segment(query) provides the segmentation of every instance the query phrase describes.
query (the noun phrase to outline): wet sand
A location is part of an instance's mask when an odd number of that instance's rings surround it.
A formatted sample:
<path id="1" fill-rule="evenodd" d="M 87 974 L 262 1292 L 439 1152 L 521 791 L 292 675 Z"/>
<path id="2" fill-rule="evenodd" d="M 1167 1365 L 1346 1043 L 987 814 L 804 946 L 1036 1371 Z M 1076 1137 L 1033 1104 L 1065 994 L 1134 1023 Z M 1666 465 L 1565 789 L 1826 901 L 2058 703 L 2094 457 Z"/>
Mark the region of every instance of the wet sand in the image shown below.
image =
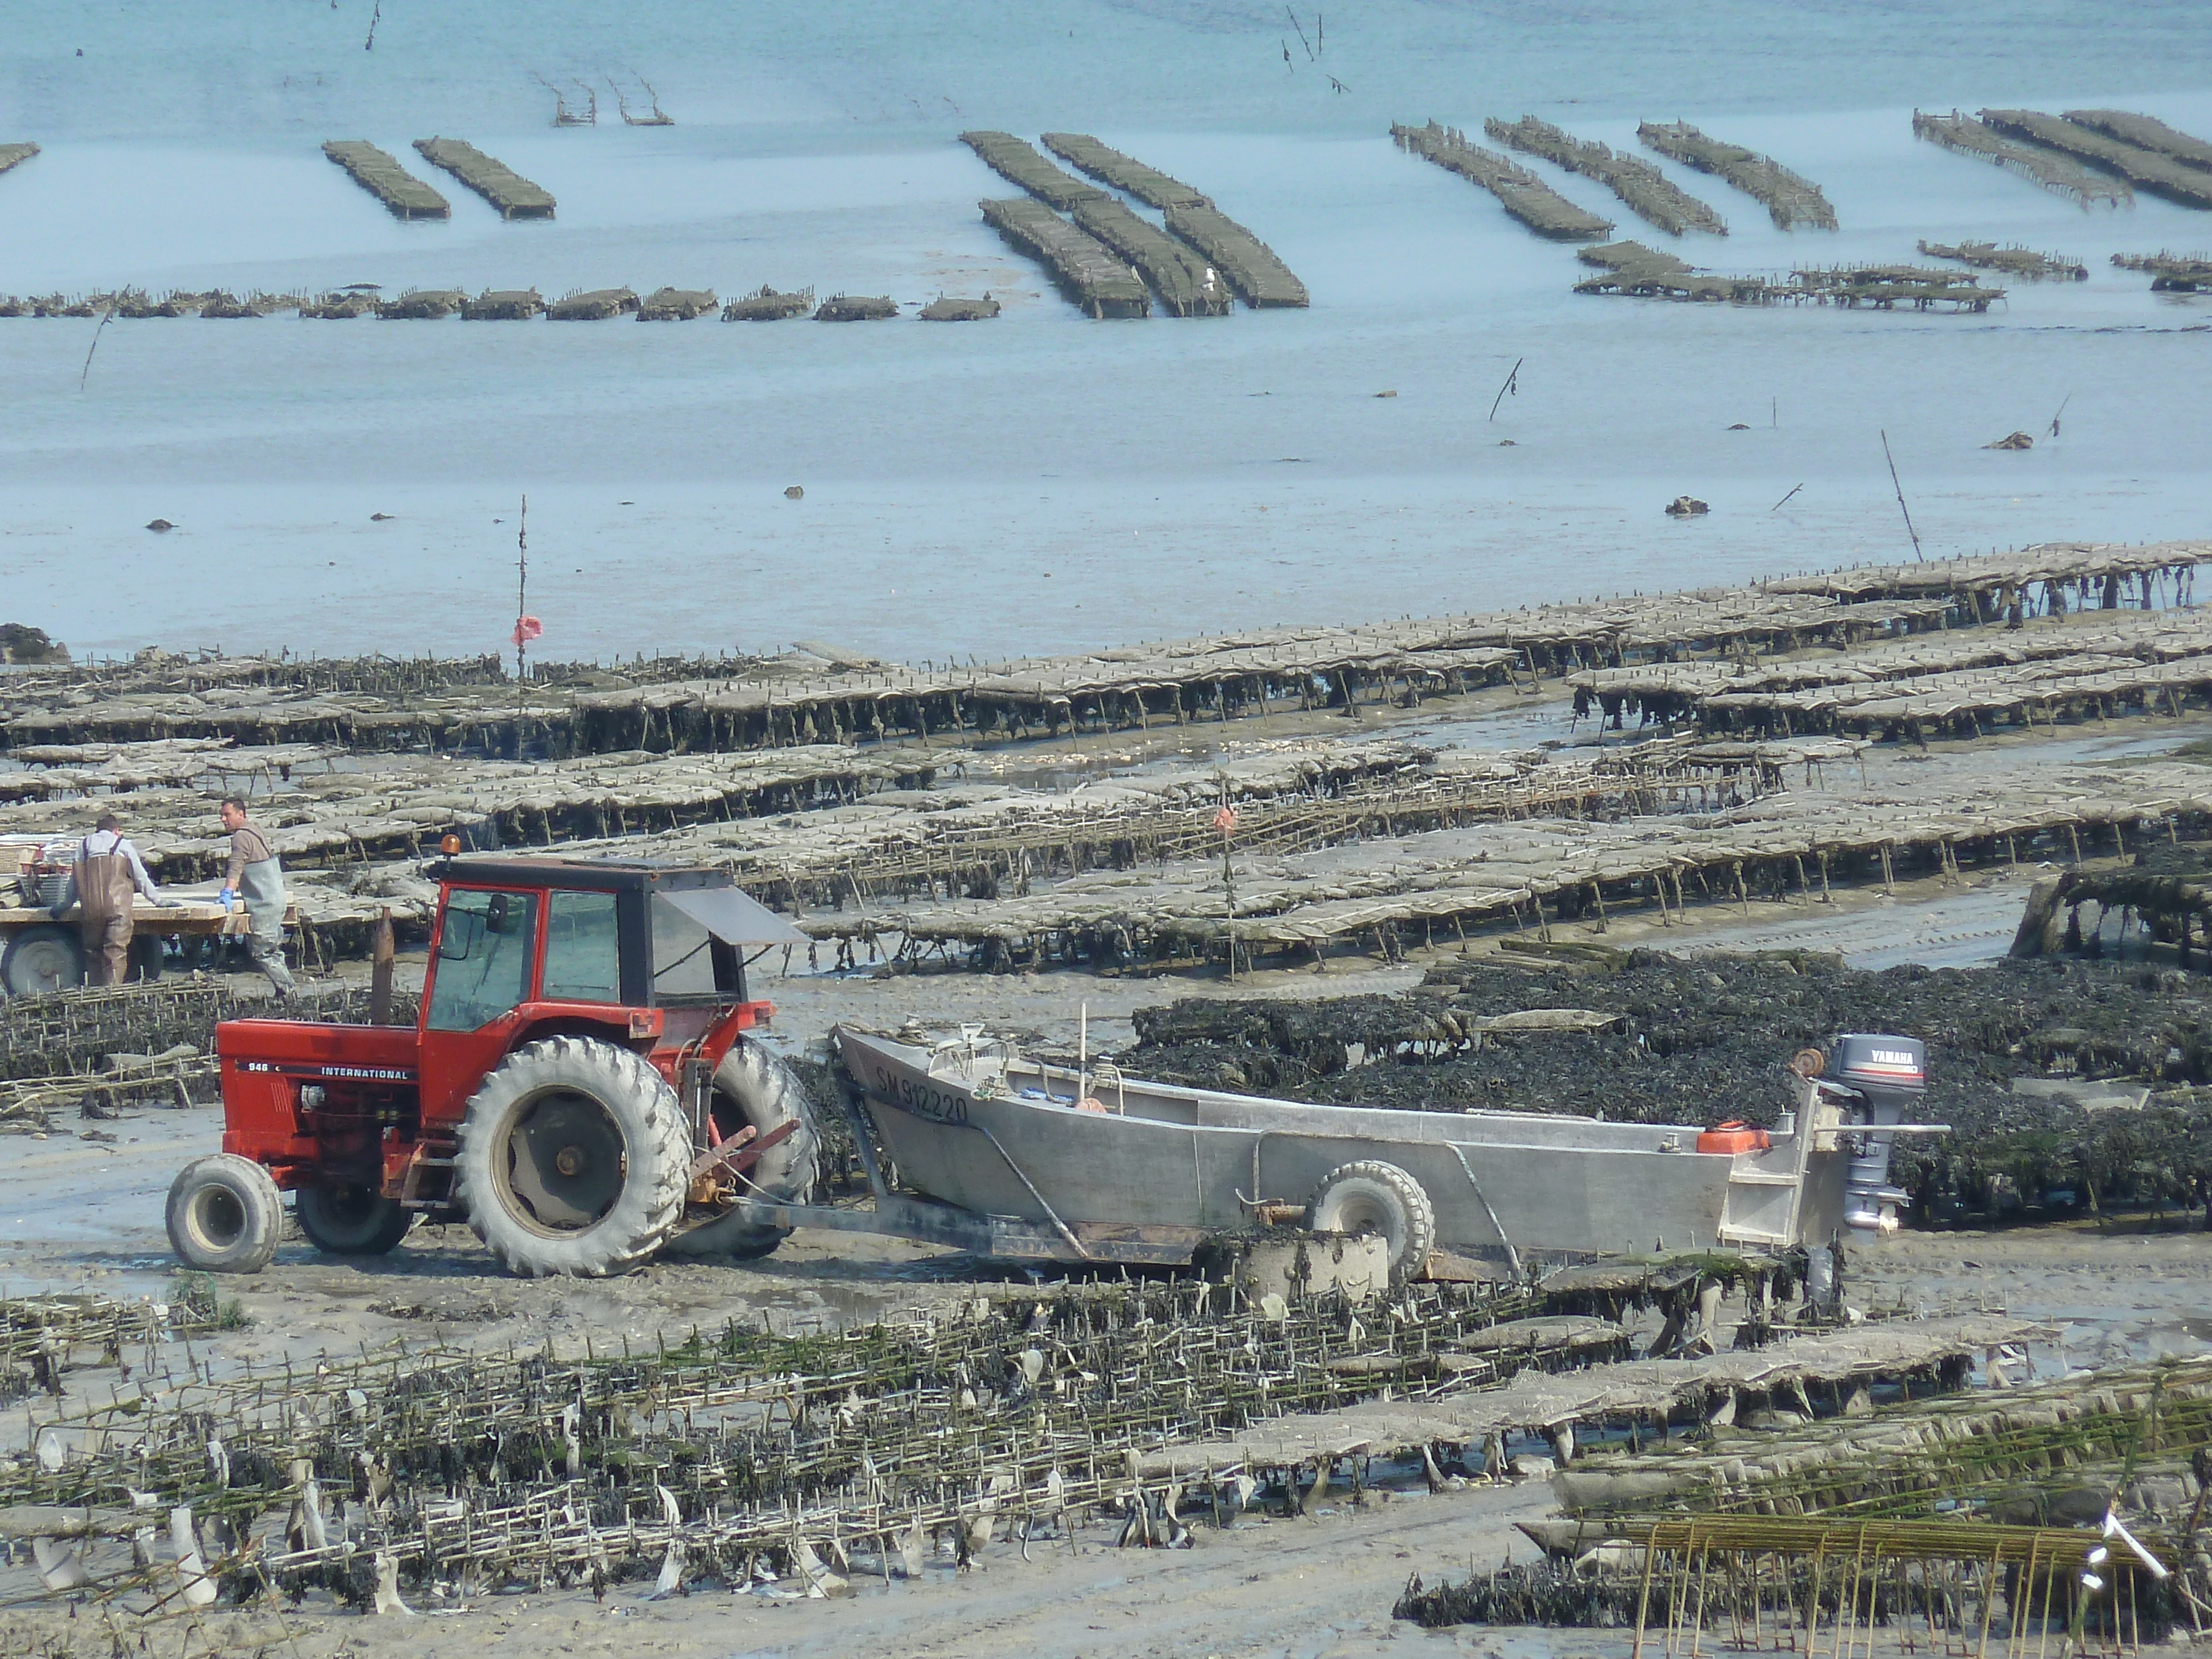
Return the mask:
<path id="1" fill-rule="evenodd" d="M 1067 1542 L 994 1547 L 969 1571 L 936 1563 L 916 1582 L 864 1581 L 850 1597 L 787 1601 L 716 1589 L 653 1602 L 627 1584 L 597 1604 L 587 1592 L 494 1595 L 451 1611 L 426 1600 L 422 1617 L 378 1619 L 322 1612 L 210 1613 L 202 1622 L 220 1651 L 329 1656 L 571 1655 L 689 1659 L 842 1659 L 860 1654 L 960 1659 L 1359 1659 L 1462 1651 L 1516 1656 L 1551 1652 L 1543 1633 L 1464 1630 L 1431 1634 L 1392 1620 L 1389 1609 L 1409 1576 L 1464 1575 L 1470 1564 L 1534 1553 L 1511 1524 L 1550 1508 L 1548 1488 L 1540 1485 L 1323 1506 L 1313 1517 L 1268 1522 L 1248 1519 L 1225 1533 L 1206 1528 L 1192 1550 L 1117 1550 L 1104 1530 Z M 35 1640 L 68 1640 L 65 1618 L 46 1611 L 0 1613 L 0 1642 L 20 1652 Z"/>
<path id="2" fill-rule="evenodd" d="M 1389 1609 L 1411 1574 L 1432 1582 L 1530 1553 L 1511 1523 L 1550 1511 L 1550 1489 L 1540 1482 L 1430 1494 L 1416 1487 L 1323 1505 L 1312 1517 L 1196 1526 L 1189 1551 L 1116 1549 L 1112 1522 L 1078 1528 L 1075 1541 L 994 1542 L 966 1571 L 945 1557 L 916 1581 L 887 1584 L 859 1557 L 850 1598 L 803 1601 L 712 1587 L 654 1601 L 646 1583 L 618 1585 L 600 1603 L 586 1591 L 495 1594 L 456 1605 L 410 1590 L 421 1619 L 373 1619 L 336 1608 L 318 1591 L 296 1612 L 210 1613 L 203 1621 L 216 1650 L 371 1656 L 439 1653 L 835 1656 L 858 1652 L 956 1656 L 1237 1656 L 1241 1659 L 1340 1659 L 1410 1652 L 1612 1653 L 1614 1633 L 1463 1629 L 1430 1634 L 1392 1621 Z M 461 1228 L 420 1233 L 391 1259 L 368 1267 L 324 1263 L 295 1243 L 265 1274 L 222 1285 L 252 1317 L 252 1328 L 212 1339 L 224 1359 L 431 1339 L 501 1350 L 544 1340 L 650 1342 L 653 1331 L 735 1318 L 799 1323 L 916 1310 L 973 1293 L 975 1262 L 908 1246 L 795 1240 L 769 1261 L 747 1268 L 659 1265 L 608 1283 L 522 1282 L 498 1272 Z M 2202 1353 L 2212 1332 L 2212 1240 L 2201 1234 L 2084 1227 L 1898 1238 L 1853 1250 L 1849 1280 L 1854 1303 L 1936 1310 L 1988 1304 L 2051 1322 L 2056 1337 L 2033 1350 L 2040 1375 L 2153 1355 Z M 27 1170 L 46 1200 L 37 1218 L 12 1217 L 9 1289 L 32 1278 L 116 1292 L 160 1281 L 159 1235 L 121 1221 L 157 1213 L 157 1192 L 176 1160 L 207 1140 L 213 1114 L 166 1114 L 118 1128 L 137 1133 L 111 1148 L 51 1139 Z M 70 1637 L 66 1610 L 52 1605 L 0 1612 L 0 1651 Z M 0 1440 L 23 1431 L 20 1411 L 0 1415 Z M 126 1265 L 102 1267 L 119 1246 Z"/>
<path id="3" fill-rule="evenodd" d="M 852 1597 L 809 1601 L 711 1587 L 653 1601 L 647 1583 L 622 1583 L 597 1602 L 588 1591 L 497 1593 L 457 1606 L 410 1589 L 420 1620 L 367 1619 L 313 1593 L 299 1612 L 210 1613 L 203 1620 L 217 1651 L 270 1647 L 310 1658 L 410 1653 L 733 1655 L 1218 1656 L 1311 1659 L 1414 1652 L 1613 1653 L 1613 1633 L 1470 1629 L 1431 1633 L 1392 1622 L 1389 1610 L 1409 1575 L 1456 1577 L 1529 1551 L 1511 1524 L 1550 1510 L 1549 1488 L 1538 1482 L 1431 1494 L 1417 1488 L 1325 1505 L 1312 1517 L 1194 1527 L 1190 1551 L 1117 1550 L 1112 1522 L 1078 1528 L 1075 1541 L 994 1542 L 966 1571 L 937 1560 L 918 1582 L 888 1584 L 860 1557 Z M 784 1330 L 925 1312 L 974 1297 L 979 1285 L 1028 1278 L 959 1255 L 900 1243 L 800 1234 L 769 1260 L 744 1267 L 664 1263 L 612 1281 L 521 1281 L 499 1269 L 464 1227 L 422 1229 L 388 1259 L 361 1264 L 325 1261 L 295 1239 L 264 1274 L 221 1282 L 251 1323 L 194 1345 L 221 1364 L 431 1341 L 503 1352 L 543 1343 L 642 1346 L 733 1319 Z M 2212 1240 L 2201 1231 L 2112 1218 L 2039 1230 L 1912 1235 L 1852 1246 L 1845 1283 L 1855 1306 L 1930 1313 L 1997 1306 L 2050 1325 L 2031 1352 L 2037 1375 L 2206 1350 L 2212 1331 Z M 75 1133 L 16 1139 L 0 1258 L 7 1292 L 64 1287 L 123 1296 L 173 1294 L 173 1267 L 160 1229 L 161 1198 L 176 1167 L 218 1142 L 217 1113 L 150 1111 Z M 805 1030 L 831 1013 L 882 1017 L 884 991 L 899 996 L 898 1016 L 1009 1006 L 1008 984 L 968 977 L 798 985 L 784 1023 Z M 1120 1010 L 1175 988 L 1107 981 L 1062 988 L 1047 980 L 1016 988 L 1009 1018 L 1049 1035 L 1066 1027 L 1065 1004 L 1079 994 Z M 51 1604 L 0 1612 L 0 1651 L 71 1637 L 66 1609 Z M 1331 988 L 1385 989 L 1417 971 L 1409 965 L 1328 976 Z M 1905 931 L 1945 918 L 1945 907 L 1896 905 L 1881 913 Z M 0 1414 L 0 1445 L 26 1433 L 21 1407 Z M 1311 995 L 1313 975 L 1285 975 L 1288 991 Z"/>

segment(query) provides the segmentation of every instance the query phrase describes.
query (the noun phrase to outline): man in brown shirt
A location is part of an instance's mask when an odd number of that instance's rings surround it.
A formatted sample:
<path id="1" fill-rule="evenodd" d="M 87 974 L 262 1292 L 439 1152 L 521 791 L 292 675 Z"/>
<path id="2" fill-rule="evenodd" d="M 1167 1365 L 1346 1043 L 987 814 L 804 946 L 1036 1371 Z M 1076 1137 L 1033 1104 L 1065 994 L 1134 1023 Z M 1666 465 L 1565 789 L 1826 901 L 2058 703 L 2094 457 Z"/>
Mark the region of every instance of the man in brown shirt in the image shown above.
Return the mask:
<path id="1" fill-rule="evenodd" d="M 248 952 L 256 965 L 270 980 L 280 1000 L 291 996 L 295 983 L 284 960 L 282 927 L 286 908 L 286 896 L 279 859 L 262 832 L 249 822 L 243 799 L 230 796 L 221 802 L 221 822 L 232 838 L 222 897 L 243 896 L 249 921 Z"/>

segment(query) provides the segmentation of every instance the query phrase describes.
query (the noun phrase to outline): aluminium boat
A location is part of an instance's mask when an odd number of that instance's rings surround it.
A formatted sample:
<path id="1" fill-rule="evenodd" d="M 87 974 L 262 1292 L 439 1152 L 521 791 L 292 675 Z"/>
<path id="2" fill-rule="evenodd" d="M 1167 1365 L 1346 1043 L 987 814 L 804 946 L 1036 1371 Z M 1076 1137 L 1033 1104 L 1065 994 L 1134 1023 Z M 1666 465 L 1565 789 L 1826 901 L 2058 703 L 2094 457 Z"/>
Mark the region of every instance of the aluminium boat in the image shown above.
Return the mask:
<path id="1" fill-rule="evenodd" d="M 1793 1062 L 1805 1085 L 1798 1107 L 1770 1132 L 1739 1125 L 1646 1124 L 1496 1110 L 1431 1111 L 1306 1103 L 1128 1079 L 1110 1065 L 1063 1066 L 1026 1057 L 969 1028 L 951 1042 L 914 1042 L 841 1025 L 833 1038 L 854 1093 L 855 1128 L 872 1127 L 890 1171 L 860 1136 L 877 1203 L 874 1212 L 749 1203 L 761 1222 L 903 1234 L 1003 1256 L 1079 1261 L 1188 1262 L 1208 1237 L 1285 1218 L 1325 1231 L 1376 1229 L 1390 1233 L 1395 1268 L 1417 1274 L 1432 1249 L 1511 1265 L 1665 1249 L 1730 1248 L 1760 1252 L 1826 1245 L 1848 1224 L 1879 1223 L 1902 1195 L 1885 1186 L 1889 1139 L 1922 1084 L 1923 1046 L 1909 1038 L 1846 1036 L 1833 1044 L 1834 1079 L 1817 1075 L 1827 1060 L 1814 1049 Z"/>

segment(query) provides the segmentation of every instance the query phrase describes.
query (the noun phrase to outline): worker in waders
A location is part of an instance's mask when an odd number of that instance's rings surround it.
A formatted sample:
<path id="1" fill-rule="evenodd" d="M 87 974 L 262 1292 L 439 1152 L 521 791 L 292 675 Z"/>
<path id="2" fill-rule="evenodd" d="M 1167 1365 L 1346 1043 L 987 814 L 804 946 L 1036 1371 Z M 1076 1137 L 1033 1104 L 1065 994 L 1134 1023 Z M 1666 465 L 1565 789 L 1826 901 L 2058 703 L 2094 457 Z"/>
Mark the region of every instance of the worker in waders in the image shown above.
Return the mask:
<path id="1" fill-rule="evenodd" d="M 221 804 L 219 818 L 232 839 L 224 885 L 219 897 L 226 905 L 234 897 L 243 897 L 249 922 L 247 949 L 252 962 L 269 979 L 280 1000 L 290 997 L 295 987 L 284 959 L 282 929 L 287 897 L 278 857 L 261 832 L 249 823 L 242 799 L 228 796 Z"/>
<path id="2" fill-rule="evenodd" d="M 134 927 L 134 896 L 140 892 L 155 903 L 168 903 L 149 876 L 137 850 L 122 834 L 118 818 L 112 813 L 99 816 L 94 830 L 80 842 L 63 899 L 50 913 L 59 921 L 73 902 L 78 905 L 82 952 L 88 983 L 97 986 L 118 984 L 125 978 Z"/>

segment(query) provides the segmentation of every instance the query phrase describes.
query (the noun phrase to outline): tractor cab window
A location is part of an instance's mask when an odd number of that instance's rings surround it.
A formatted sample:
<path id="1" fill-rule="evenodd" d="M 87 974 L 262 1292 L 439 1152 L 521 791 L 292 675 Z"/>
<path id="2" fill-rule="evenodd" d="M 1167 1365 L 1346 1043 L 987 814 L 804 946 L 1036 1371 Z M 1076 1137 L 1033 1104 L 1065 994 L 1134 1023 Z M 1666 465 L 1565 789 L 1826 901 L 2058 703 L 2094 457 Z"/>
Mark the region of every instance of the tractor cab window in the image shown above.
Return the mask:
<path id="1" fill-rule="evenodd" d="M 735 980 L 728 947 L 719 945 L 704 926 L 656 893 L 651 900 L 653 991 L 656 1002 L 686 997 L 710 998 L 733 991 Z"/>
<path id="2" fill-rule="evenodd" d="M 426 1024 L 428 1029 L 451 1031 L 478 1030 L 520 1005 L 527 994 L 535 948 L 537 896 L 531 892 L 450 890 L 444 910 Z"/>
<path id="3" fill-rule="evenodd" d="M 550 894 L 542 994 L 543 1000 L 601 1003 L 621 1003 L 619 942 L 617 921 L 617 895 L 611 892 L 556 890 Z"/>

